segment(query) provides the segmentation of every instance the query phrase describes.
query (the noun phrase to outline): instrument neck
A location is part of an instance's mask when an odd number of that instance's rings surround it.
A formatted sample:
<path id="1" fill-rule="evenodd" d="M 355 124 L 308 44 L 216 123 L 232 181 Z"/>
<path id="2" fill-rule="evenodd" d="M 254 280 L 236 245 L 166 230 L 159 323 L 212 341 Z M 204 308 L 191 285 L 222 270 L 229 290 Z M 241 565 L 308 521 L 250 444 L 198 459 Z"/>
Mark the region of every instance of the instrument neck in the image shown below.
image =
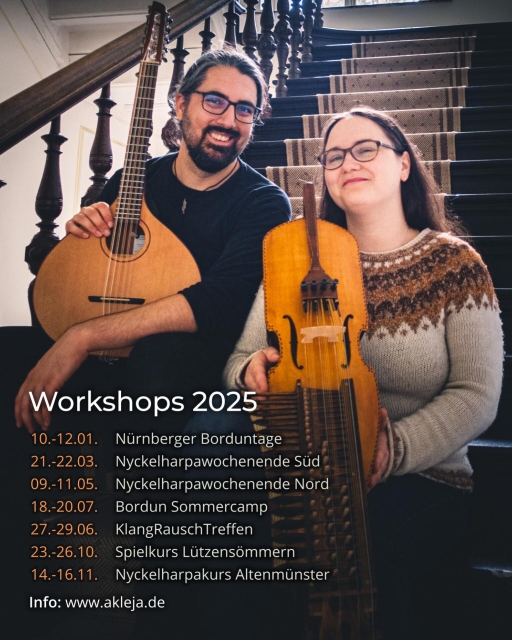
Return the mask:
<path id="1" fill-rule="evenodd" d="M 143 61 L 140 67 L 128 141 L 119 193 L 117 216 L 117 220 L 121 221 L 125 220 L 132 222 L 139 219 L 143 196 L 145 175 L 145 166 L 148 154 L 149 140 L 152 134 L 152 118 L 155 92 L 158 69 L 158 63 Z"/>

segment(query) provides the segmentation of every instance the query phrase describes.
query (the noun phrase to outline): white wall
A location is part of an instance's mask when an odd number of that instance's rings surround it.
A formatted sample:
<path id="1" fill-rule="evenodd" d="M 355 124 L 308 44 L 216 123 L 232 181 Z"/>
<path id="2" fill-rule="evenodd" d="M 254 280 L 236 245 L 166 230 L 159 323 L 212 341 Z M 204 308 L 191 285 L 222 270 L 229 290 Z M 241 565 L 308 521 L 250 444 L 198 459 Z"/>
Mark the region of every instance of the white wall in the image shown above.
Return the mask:
<path id="1" fill-rule="evenodd" d="M 416 26 L 431 26 L 486 23 L 512 21 L 512 0 L 452 0 L 448 2 L 423 2 L 415 4 L 350 7 L 338 9 L 324 9 L 324 27 L 343 29 L 380 29 Z"/>

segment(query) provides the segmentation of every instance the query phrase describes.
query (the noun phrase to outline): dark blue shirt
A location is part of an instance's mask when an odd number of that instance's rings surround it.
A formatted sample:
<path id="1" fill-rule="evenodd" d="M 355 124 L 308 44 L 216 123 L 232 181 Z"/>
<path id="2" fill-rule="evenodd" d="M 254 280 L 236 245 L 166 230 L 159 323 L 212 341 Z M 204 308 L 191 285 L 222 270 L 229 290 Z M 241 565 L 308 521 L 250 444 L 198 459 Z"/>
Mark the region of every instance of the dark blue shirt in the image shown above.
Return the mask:
<path id="1" fill-rule="evenodd" d="M 206 337 L 226 337 L 235 341 L 240 334 L 262 278 L 262 241 L 265 234 L 274 227 L 288 220 L 291 212 L 288 198 L 281 189 L 241 161 L 239 169 L 221 186 L 210 191 L 196 191 L 181 184 L 173 174 L 172 167 L 176 154 L 170 154 L 147 161 L 146 180 L 145 199 L 150 212 L 170 229 L 188 248 L 197 262 L 202 278 L 200 282 L 181 291 L 191 306 L 199 333 Z M 117 196 L 121 175 L 121 169 L 106 184 L 98 199 L 111 204 Z M 169 263 L 161 268 L 179 268 L 169 255 Z M 187 203 L 183 212 L 184 199 Z"/>

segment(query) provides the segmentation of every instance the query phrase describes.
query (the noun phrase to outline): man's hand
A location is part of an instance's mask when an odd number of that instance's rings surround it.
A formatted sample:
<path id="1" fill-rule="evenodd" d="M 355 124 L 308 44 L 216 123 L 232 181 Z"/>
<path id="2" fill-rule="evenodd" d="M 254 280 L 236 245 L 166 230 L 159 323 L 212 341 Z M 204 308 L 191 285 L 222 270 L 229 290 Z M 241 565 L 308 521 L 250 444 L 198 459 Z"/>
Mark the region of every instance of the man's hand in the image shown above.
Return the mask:
<path id="1" fill-rule="evenodd" d="M 388 417 L 386 409 L 380 409 L 380 420 L 378 437 L 375 457 L 372 474 L 371 476 L 368 490 L 370 490 L 378 484 L 386 470 L 388 466 L 390 455 L 388 439 L 386 431 L 386 425 Z"/>
<path id="2" fill-rule="evenodd" d="M 104 202 L 93 203 L 93 206 L 84 207 L 71 219 L 65 225 L 66 232 L 80 238 L 88 238 L 91 234 L 97 237 L 109 236 L 114 223 L 113 217 L 108 204 Z"/>
<path id="3" fill-rule="evenodd" d="M 43 401 L 39 406 L 39 411 L 35 411 L 29 395 L 30 390 L 36 403 L 40 400 L 40 395 L 44 390 L 49 401 L 86 359 L 88 355 L 84 340 L 80 335 L 79 324 L 66 332 L 42 358 L 30 372 L 18 393 L 15 402 L 15 414 L 16 424 L 18 428 L 25 426 L 30 433 L 34 433 L 36 423 L 40 425 L 45 432 L 50 427 L 51 415 Z"/>
<path id="4" fill-rule="evenodd" d="M 257 352 L 253 357 L 246 369 L 244 376 L 244 383 L 250 390 L 259 393 L 264 393 L 268 391 L 267 371 L 270 367 L 275 365 L 279 359 L 280 355 L 278 350 L 273 347 L 268 347 Z"/>

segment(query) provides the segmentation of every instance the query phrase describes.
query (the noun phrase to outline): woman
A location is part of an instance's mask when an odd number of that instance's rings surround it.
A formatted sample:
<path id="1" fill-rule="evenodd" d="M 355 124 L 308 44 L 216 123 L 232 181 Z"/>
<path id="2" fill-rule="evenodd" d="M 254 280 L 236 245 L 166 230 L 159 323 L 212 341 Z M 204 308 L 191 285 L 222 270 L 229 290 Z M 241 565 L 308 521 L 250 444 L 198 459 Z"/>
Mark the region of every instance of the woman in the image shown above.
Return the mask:
<path id="1" fill-rule="evenodd" d="M 496 414 L 501 386 L 503 347 L 498 305 L 489 275 L 479 255 L 465 242 L 451 234 L 460 231 L 435 196 L 436 188 L 398 124 L 385 113 L 359 107 L 334 117 L 325 129 L 321 162 L 324 168 L 323 217 L 348 229 L 358 239 L 370 326 L 360 342 L 364 361 L 374 369 L 379 389 L 381 404 L 385 408 L 368 499 L 380 609 L 386 638 L 420 638 L 410 601 L 408 579 L 411 574 L 427 569 L 444 556 L 462 534 L 468 512 L 472 470 L 466 454 L 468 443 L 490 426 Z M 266 370 L 279 360 L 279 352 L 267 345 L 262 291 L 260 290 L 242 335 L 224 373 L 226 386 L 261 392 L 267 391 Z M 240 418 L 223 415 L 215 427 L 227 431 L 241 428 Z"/>

